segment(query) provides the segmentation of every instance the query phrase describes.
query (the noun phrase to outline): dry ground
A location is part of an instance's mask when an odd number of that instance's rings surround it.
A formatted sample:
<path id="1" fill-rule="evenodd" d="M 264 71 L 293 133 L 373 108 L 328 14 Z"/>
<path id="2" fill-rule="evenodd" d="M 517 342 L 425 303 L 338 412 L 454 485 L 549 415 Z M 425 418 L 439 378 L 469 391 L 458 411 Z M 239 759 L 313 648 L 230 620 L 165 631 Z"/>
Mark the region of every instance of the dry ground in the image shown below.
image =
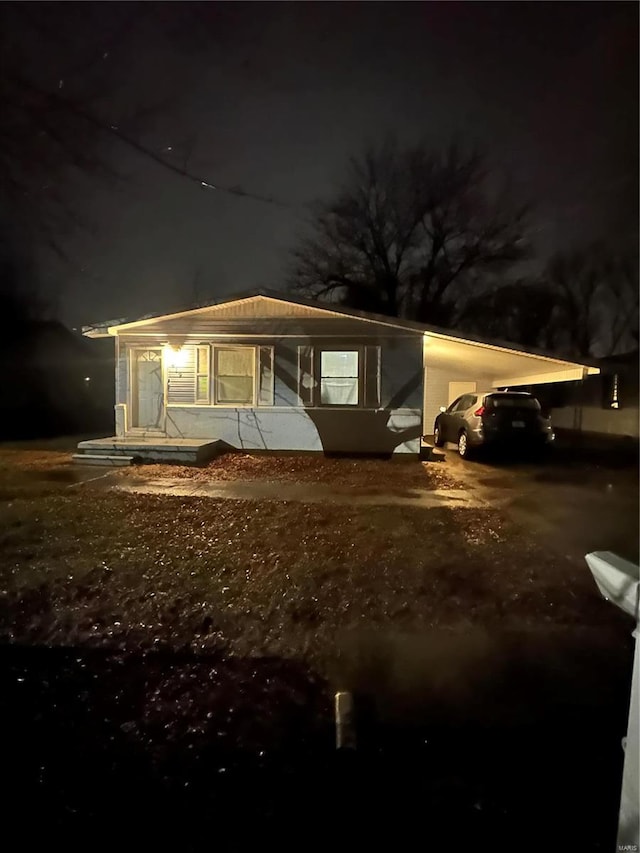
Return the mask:
<path id="1" fill-rule="evenodd" d="M 215 837 L 217 850 L 249 849 L 252 827 L 261 846 L 288 837 L 332 843 L 350 828 L 373 847 L 390 828 L 402 845 L 424 835 L 435 851 L 472 840 L 495 853 L 609 849 L 614 835 L 628 697 L 630 627 L 615 609 L 601 600 L 582 561 L 549 552 L 546 542 L 492 510 L 434 509 L 237 501 L 124 494 L 108 489 L 109 478 L 130 476 L 125 470 L 82 485 L 66 453 L 0 450 L 0 738 L 8 830 L 69 844 L 74 835 L 110 849 L 133 831 L 144 832 L 145 845 L 165 849 L 173 831 L 181 851 L 199 851 Z M 439 489 L 450 480 L 445 466 L 317 459 L 228 457 L 203 470 L 172 468 L 173 476 L 337 480 L 358 490 L 380 481 Z M 336 686 L 352 688 L 373 714 L 359 719 L 357 760 L 333 752 L 332 693 Z"/>
<path id="2" fill-rule="evenodd" d="M 459 631 L 597 624 L 612 621 L 582 563 L 543 553 L 543 544 L 492 510 L 357 507 L 233 501 L 117 494 L 97 482 L 73 486 L 74 471 L 63 454 L 8 451 L 0 456 L 1 633 L 15 641 L 139 647 L 228 648 L 239 655 L 267 654 L 310 661 L 324 672 L 352 637 L 374 632 L 412 632 L 436 628 Z M 149 465 L 149 472 L 197 477 L 247 475 L 290 480 L 297 477 L 359 485 L 364 481 L 419 482 L 434 489 L 451 482 L 442 466 L 405 463 L 239 456 L 224 458 L 202 470 Z"/>
<path id="3" fill-rule="evenodd" d="M 415 488 L 426 489 L 442 489 L 459 487 L 457 481 L 444 471 L 444 466 L 417 462 L 413 460 L 394 459 L 387 461 L 365 458 L 358 460 L 343 458 L 327 458 L 317 455 L 256 455 L 232 453 L 222 456 L 201 467 L 154 464 L 144 465 L 141 469 L 137 466 L 122 470 L 121 474 L 136 476 L 141 470 L 149 477 L 173 477 L 207 481 L 260 480 L 275 482 L 288 482 L 338 484 L 355 488 L 370 488 L 396 490 Z"/>

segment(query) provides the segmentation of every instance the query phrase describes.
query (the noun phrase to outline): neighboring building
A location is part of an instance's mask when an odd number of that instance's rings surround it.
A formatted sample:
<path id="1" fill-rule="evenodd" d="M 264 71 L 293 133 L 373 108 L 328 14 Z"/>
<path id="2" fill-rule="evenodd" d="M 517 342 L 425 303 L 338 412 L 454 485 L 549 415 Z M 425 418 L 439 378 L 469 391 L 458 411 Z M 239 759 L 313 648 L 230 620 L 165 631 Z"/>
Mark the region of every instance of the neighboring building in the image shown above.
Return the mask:
<path id="1" fill-rule="evenodd" d="M 639 433 L 639 351 L 635 350 L 625 354 L 598 359 L 601 371 L 599 375 L 589 375 L 583 381 L 554 384 L 531 389 L 539 396 L 540 402 L 549 409 L 555 427 L 573 432 L 595 436 L 605 436 L 638 440 Z"/>
<path id="2" fill-rule="evenodd" d="M 262 291 L 175 313 L 101 324 L 83 330 L 88 337 L 114 337 L 116 352 L 115 437 L 105 440 L 114 451 L 154 446 L 167 447 L 191 440 L 197 443 L 221 441 L 237 449 L 374 453 L 419 453 L 422 435 L 431 434 L 439 408 L 467 391 L 537 382 L 570 381 L 599 369 L 484 341 L 474 340 L 410 321 L 351 310 L 273 292 Z"/>

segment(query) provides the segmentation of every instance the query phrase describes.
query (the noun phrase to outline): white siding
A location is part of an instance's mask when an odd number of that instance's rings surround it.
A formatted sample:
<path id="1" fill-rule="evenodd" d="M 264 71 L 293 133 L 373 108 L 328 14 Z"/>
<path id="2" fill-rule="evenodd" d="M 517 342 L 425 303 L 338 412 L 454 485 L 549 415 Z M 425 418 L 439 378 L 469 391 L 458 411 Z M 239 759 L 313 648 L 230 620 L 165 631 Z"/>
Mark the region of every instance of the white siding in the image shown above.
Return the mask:
<path id="1" fill-rule="evenodd" d="M 441 407 L 449 405 L 449 382 L 476 382 L 476 391 L 483 391 L 492 387 L 492 383 L 487 377 L 474 375 L 472 368 L 466 373 L 457 372 L 453 370 L 441 367 L 430 366 L 427 360 L 425 382 L 425 401 L 423 427 L 425 435 L 432 435 L 435 420 Z"/>
<path id="2" fill-rule="evenodd" d="M 212 306 L 204 310 L 201 314 L 221 318 L 247 318 L 256 319 L 278 317 L 309 317 L 322 316 L 319 309 L 309 306 L 300 305 L 263 296 L 257 296 L 222 305 Z"/>
<path id="3" fill-rule="evenodd" d="M 117 349 L 116 364 L 116 391 L 115 404 L 126 404 L 127 400 L 129 380 L 129 366 L 128 362 L 129 354 L 129 348 L 120 342 Z"/>
<path id="4" fill-rule="evenodd" d="M 474 393 L 478 390 L 476 381 L 463 381 L 453 380 L 449 382 L 447 405 L 449 405 L 456 399 L 464 394 Z"/>
<path id="5" fill-rule="evenodd" d="M 115 435 L 119 437 L 124 437 L 127 431 L 127 405 L 122 403 L 115 405 Z"/>
<path id="6" fill-rule="evenodd" d="M 288 407 L 278 409 L 195 407 L 174 407 L 167 409 L 166 432 L 168 437 L 221 439 L 236 449 L 277 451 L 283 450 L 367 453 L 403 453 L 418 454 L 421 413 L 419 409 L 402 408 L 387 412 L 374 412 L 370 410 L 323 410 Z"/>
<path id="7" fill-rule="evenodd" d="M 264 371 L 260 397 L 261 406 L 241 408 L 194 404 L 194 344 L 187 344 L 181 351 L 187 358 L 172 369 L 165 363 L 165 375 L 169 380 L 169 403 L 166 409 L 165 429 L 168 437 L 201 438 L 220 438 L 235 447 L 251 449 L 331 451 L 374 453 L 418 453 L 422 422 L 422 339 L 420 335 L 385 336 L 371 335 L 358 343 L 366 354 L 363 365 L 366 407 L 313 407 L 309 399 L 307 410 L 301 406 L 298 394 L 298 346 L 310 353 L 324 346 L 334 347 L 339 339 L 331 335 L 327 337 L 261 340 L 240 340 L 239 344 L 259 347 L 264 356 Z M 128 379 L 127 358 L 133 346 L 163 346 L 164 336 L 147 337 L 132 335 L 120 340 L 122 380 L 121 403 L 128 403 Z M 126 431 L 129 412 L 124 404 L 118 414 L 118 436 Z M 313 370 L 308 367 L 308 379 L 314 381 Z M 353 345 L 350 338 L 344 337 L 345 345 Z"/>

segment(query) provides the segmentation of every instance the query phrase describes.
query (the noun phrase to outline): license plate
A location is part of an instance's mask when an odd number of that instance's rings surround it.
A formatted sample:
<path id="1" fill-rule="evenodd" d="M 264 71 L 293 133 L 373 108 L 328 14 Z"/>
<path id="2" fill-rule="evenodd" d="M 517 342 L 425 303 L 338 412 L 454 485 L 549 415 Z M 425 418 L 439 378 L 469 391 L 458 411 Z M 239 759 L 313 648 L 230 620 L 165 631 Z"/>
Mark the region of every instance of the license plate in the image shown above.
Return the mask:
<path id="1" fill-rule="evenodd" d="M 512 421 L 512 427 L 515 428 L 524 428 L 525 426 L 525 422 L 523 421 Z"/>

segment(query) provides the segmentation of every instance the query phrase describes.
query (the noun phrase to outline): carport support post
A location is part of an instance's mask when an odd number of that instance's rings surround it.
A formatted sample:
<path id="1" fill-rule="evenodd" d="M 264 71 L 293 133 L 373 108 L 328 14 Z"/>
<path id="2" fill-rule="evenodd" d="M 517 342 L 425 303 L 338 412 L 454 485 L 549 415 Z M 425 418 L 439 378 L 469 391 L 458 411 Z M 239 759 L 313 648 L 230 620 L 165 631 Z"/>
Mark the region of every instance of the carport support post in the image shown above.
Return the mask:
<path id="1" fill-rule="evenodd" d="M 574 401 L 574 423 L 573 427 L 578 440 L 579 447 L 583 447 L 583 432 L 582 428 L 583 422 L 583 417 L 585 380 L 588 376 L 588 370 L 583 368 L 579 387 L 577 397 Z"/>

